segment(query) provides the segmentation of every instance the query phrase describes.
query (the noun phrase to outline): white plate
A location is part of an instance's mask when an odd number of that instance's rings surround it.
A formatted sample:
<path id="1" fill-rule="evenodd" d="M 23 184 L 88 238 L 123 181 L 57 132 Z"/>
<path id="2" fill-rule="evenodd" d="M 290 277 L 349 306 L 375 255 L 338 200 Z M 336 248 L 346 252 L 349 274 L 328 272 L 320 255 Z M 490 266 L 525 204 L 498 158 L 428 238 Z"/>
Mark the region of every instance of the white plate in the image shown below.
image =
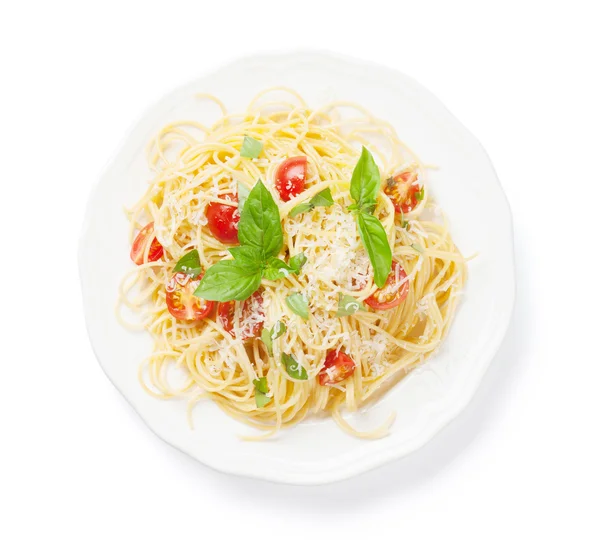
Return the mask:
<path id="1" fill-rule="evenodd" d="M 511 317 L 515 291 L 511 213 L 491 163 L 481 145 L 429 91 L 397 71 L 327 53 L 301 52 L 289 54 L 260 55 L 233 62 L 169 94 L 144 114 L 110 163 L 90 198 L 80 245 L 79 260 L 86 320 L 93 348 L 104 371 L 153 431 L 167 442 L 217 470 L 294 484 L 324 483 L 347 478 L 417 450 L 466 407 L 501 342 Z M 377 441 L 360 440 L 346 435 L 329 419 L 310 420 L 265 442 L 243 442 L 238 436 L 250 429 L 225 415 L 209 400 L 194 409 L 195 431 L 187 427 L 185 401 L 159 401 L 144 393 L 137 382 L 137 364 L 150 353 L 151 343 L 146 334 L 128 332 L 117 323 L 114 314 L 117 288 L 124 273 L 131 268 L 126 221 L 121 207 L 132 204 L 141 194 L 149 177 L 144 150 L 150 138 L 166 123 L 180 118 L 212 122 L 217 114 L 193 96 L 202 91 L 219 96 L 231 111 L 242 111 L 258 91 L 279 84 L 297 89 L 314 108 L 336 99 L 358 102 L 394 125 L 400 136 L 425 162 L 437 165 L 440 171 L 430 172 L 432 192 L 449 217 L 452 235 L 464 254 L 480 253 L 469 265 L 470 275 L 452 330 L 437 355 L 386 394 L 373 408 L 348 417 L 353 425 L 364 430 L 382 422 L 394 410 L 398 416 L 389 436 Z"/>

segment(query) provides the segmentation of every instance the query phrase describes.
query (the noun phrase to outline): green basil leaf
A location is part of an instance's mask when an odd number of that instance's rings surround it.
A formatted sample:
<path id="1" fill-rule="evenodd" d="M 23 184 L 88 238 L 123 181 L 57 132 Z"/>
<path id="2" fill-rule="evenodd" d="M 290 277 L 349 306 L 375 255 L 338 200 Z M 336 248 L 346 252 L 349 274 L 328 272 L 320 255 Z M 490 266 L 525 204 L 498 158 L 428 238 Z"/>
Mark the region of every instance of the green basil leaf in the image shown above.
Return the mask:
<path id="1" fill-rule="evenodd" d="M 304 265 L 307 261 L 307 256 L 303 253 L 299 253 L 289 259 L 289 265 L 295 273 L 299 273 L 300 270 Z"/>
<path id="2" fill-rule="evenodd" d="M 197 289 L 195 290 L 194 295 L 207 300 L 224 301 L 236 300 L 241 301 L 246 299 L 259 288 L 261 281 L 261 272 L 249 272 L 244 266 L 239 264 L 236 260 L 223 260 L 207 269 Z"/>
<path id="3" fill-rule="evenodd" d="M 282 260 L 278 258 L 271 258 L 267 263 L 264 271 L 264 275 L 265 279 L 273 281 L 287 277 L 289 274 L 295 271 Z"/>
<path id="4" fill-rule="evenodd" d="M 256 390 L 257 391 L 266 394 L 268 393 L 268 388 L 267 379 L 266 377 L 262 377 L 260 378 L 252 380 Z"/>
<path id="5" fill-rule="evenodd" d="M 268 260 L 264 272 L 264 277 L 269 280 L 273 281 L 287 277 L 291 273 L 298 274 L 300 270 L 306 262 L 307 260 L 306 256 L 302 253 L 299 254 L 294 256 L 289 259 L 289 265 L 282 260 L 274 257 Z"/>
<path id="6" fill-rule="evenodd" d="M 232 255 L 238 264 L 238 266 L 245 268 L 250 273 L 258 272 L 262 267 L 262 261 L 260 252 L 254 247 L 247 245 L 243 246 L 233 247 L 228 250 Z"/>
<path id="7" fill-rule="evenodd" d="M 313 207 L 320 206 L 326 207 L 334 204 L 334 202 L 330 189 L 326 188 L 311 199 L 310 203 Z"/>
<path id="8" fill-rule="evenodd" d="M 282 356 L 282 362 L 284 365 L 287 373 L 293 378 L 299 380 L 308 380 L 308 374 L 306 370 L 297 362 L 293 356 L 283 353 Z"/>
<path id="9" fill-rule="evenodd" d="M 360 209 L 369 205 L 375 203 L 380 188 L 381 182 L 379 169 L 370 152 L 363 146 L 361 154 L 357 164 L 354 169 L 351 180 L 350 193 L 352 198 L 358 205 Z"/>
<path id="10" fill-rule="evenodd" d="M 237 185 L 238 203 L 238 211 L 241 215 L 246 200 L 251 190 L 244 184 L 238 181 Z"/>
<path id="11" fill-rule="evenodd" d="M 305 203 L 301 203 L 296 206 L 290 211 L 289 216 L 293 218 L 294 217 L 300 214 L 311 210 L 313 207 L 310 203 L 306 202 Z"/>
<path id="12" fill-rule="evenodd" d="M 359 234 L 367 252 L 374 270 L 374 281 L 379 288 L 383 287 L 391 270 L 392 256 L 391 250 L 385 230 L 382 224 L 375 216 L 360 212 L 357 217 Z"/>
<path id="13" fill-rule="evenodd" d="M 238 228 L 238 238 L 241 245 L 247 245 L 255 247 L 261 254 L 262 260 L 266 260 L 270 257 L 278 255 L 283 246 L 283 234 L 279 210 L 271 194 L 261 181 L 259 180 L 249 194 L 240 217 Z"/>
<path id="14" fill-rule="evenodd" d="M 354 297 L 349 295 L 342 295 L 341 292 L 339 296 L 338 309 L 335 316 L 339 317 L 348 316 L 354 314 L 360 310 L 365 310 L 363 303 L 359 301 Z"/>
<path id="15" fill-rule="evenodd" d="M 200 262 L 198 250 L 194 249 L 187 253 L 182 257 L 178 261 L 174 268 L 174 273 L 185 273 L 193 278 L 195 278 L 200 274 L 202 270 Z"/>
<path id="16" fill-rule="evenodd" d="M 273 356 L 273 341 L 277 339 L 283 335 L 287 329 L 284 323 L 278 320 L 275 324 L 271 330 L 264 328 L 261 333 L 261 338 L 267 349 L 269 356 Z"/>
<path id="17" fill-rule="evenodd" d="M 282 336 L 286 331 L 287 330 L 286 326 L 282 321 L 278 320 L 273 327 L 270 333 L 271 337 L 271 339 L 275 340 Z"/>
<path id="18" fill-rule="evenodd" d="M 269 356 L 273 356 L 272 341 L 272 332 L 267 329 L 268 328 L 263 328 L 262 332 L 261 333 L 261 339 L 265 345 L 267 349 Z"/>
<path id="19" fill-rule="evenodd" d="M 422 254 L 424 253 L 424 250 L 422 246 L 418 244 L 414 243 L 410 245 L 414 250 Z"/>
<path id="20" fill-rule="evenodd" d="M 299 293 L 294 293 L 286 297 L 286 304 L 294 313 L 307 320 L 309 315 L 308 310 L 308 300 L 303 294 Z"/>
<path id="21" fill-rule="evenodd" d="M 263 148 L 263 144 L 259 141 L 251 137 L 246 135 L 244 138 L 240 154 L 243 157 L 251 159 L 257 158 Z"/>
<path id="22" fill-rule="evenodd" d="M 420 188 L 415 194 L 415 199 L 418 201 L 422 201 L 424 198 L 424 189 Z"/>
<path id="23" fill-rule="evenodd" d="M 318 206 L 322 206 L 324 207 L 331 206 L 334 202 L 330 189 L 328 187 L 316 195 L 308 202 L 301 203 L 292 209 L 289 214 L 290 217 L 294 217 L 299 214 L 309 211 Z"/>
<path id="24" fill-rule="evenodd" d="M 272 398 L 263 393 L 259 391 L 255 391 L 255 400 L 257 408 L 261 408 L 267 405 L 272 399 Z"/>

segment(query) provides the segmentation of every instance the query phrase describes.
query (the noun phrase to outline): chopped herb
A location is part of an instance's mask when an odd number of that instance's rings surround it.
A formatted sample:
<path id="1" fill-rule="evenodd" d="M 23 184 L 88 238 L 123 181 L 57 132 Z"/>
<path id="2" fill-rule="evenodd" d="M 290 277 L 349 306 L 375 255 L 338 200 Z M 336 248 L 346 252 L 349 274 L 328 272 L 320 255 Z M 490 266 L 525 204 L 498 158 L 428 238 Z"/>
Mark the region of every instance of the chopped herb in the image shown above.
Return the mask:
<path id="1" fill-rule="evenodd" d="M 292 268 L 286 264 L 283 260 L 273 257 L 268 261 L 264 271 L 264 277 L 268 280 L 273 281 L 287 277 L 289 274 L 294 272 Z"/>
<path id="2" fill-rule="evenodd" d="M 263 144 L 259 141 L 251 137 L 246 135 L 244 138 L 240 154 L 243 157 L 251 159 L 257 158 L 261 152 L 263 148 Z"/>
<path id="3" fill-rule="evenodd" d="M 286 304 L 294 313 L 307 320 L 309 315 L 308 312 L 308 301 L 305 295 L 298 293 L 293 293 L 286 298 Z"/>
<path id="4" fill-rule="evenodd" d="M 287 330 L 286 326 L 282 321 L 278 320 L 273 327 L 271 331 L 271 337 L 273 340 L 277 339 L 283 335 L 286 331 Z"/>
<path id="5" fill-rule="evenodd" d="M 200 262 L 199 255 L 197 248 L 185 254 L 183 257 L 181 257 L 174 268 L 174 273 L 185 273 L 193 278 L 195 278 L 200 274 L 202 270 Z"/>
<path id="6" fill-rule="evenodd" d="M 284 323 L 278 320 L 275 324 L 271 330 L 264 328 L 261 333 L 261 339 L 265 345 L 269 354 L 269 356 L 273 356 L 273 340 L 277 339 L 283 335 L 287 329 Z"/>
<path id="7" fill-rule="evenodd" d="M 344 295 L 340 293 L 339 297 L 338 308 L 336 315 L 338 317 L 348 316 L 353 314 L 360 310 L 365 310 L 363 303 L 359 301 L 354 297 L 349 295 Z"/>
<path id="8" fill-rule="evenodd" d="M 301 203 L 296 206 L 290 211 L 289 216 L 293 218 L 294 217 L 302 213 L 309 211 L 313 208 L 310 203 L 306 202 L 302 203 Z"/>
<path id="9" fill-rule="evenodd" d="M 308 258 L 302 253 L 297 254 L 289 259 L 289 264 L 287 264 L 281 259 L 274 257 L 268 260 L 264 272 L 264 277 L 268 280 L 273 281 L 287 277 L 290 273 L 298 274 L 306 262 Z"/>
<path id="10" fill-rule="evenodd" d="M 267 395 L 268 391 L 267 378 L 262 376 L 261 378 L 252 380 L 255 387 L 255 400 L 257 408 L 262 408 L 271 401 L 271 397 Z"/>
<path id="11" fill-rule="evenodd" d="M 318 206 L 322 206 L 325 207 L 333 205 L 334 201 L 331 192 L 329 188 L 327 188 L 322 191 L 313 197 L 310 201 L 302 203 L 293 208 L 290 212 L 289 216 L 294 217 L 299 214 L 309 211 Z"/>
<path id="12" fill-rule="evenodd" d="M 272 336 L 271 331 L 264 327 L 261 333 L 261 339 L 265 345 L 267 349 L 269 356 L 273 356 L 272 340 Z"/>
<path id="13" fill-rule="evenodd" d="M 418 201 L 422 201 L 424 198 L 424 189 L 420 188 L 415 194 L 415 199 Z"/>
<path id="14" fill-rule="evenodd" d="M 307 261 L 307 257 L 304 253 L 300 253 L 291 257 L 289 260 L 289 265 L 297 274 Z"/>
<path id="15" fill-rule="evenodd" d="M 333 205 L 334 201 L 330 189 L 326 188 L 311 199 L 310 204 L 315 207 L 317 206 L 321 206 L 325 207 Z"/>
<path id="16" fill-rule="evenodd" d="M 293 378 L 299 380 L 308 380 L 308 374 L 306 370 L 299 364 L 293 356 L 283 353 L 282 356 L 282 362 L 284 365 L 287 373 Z"/>

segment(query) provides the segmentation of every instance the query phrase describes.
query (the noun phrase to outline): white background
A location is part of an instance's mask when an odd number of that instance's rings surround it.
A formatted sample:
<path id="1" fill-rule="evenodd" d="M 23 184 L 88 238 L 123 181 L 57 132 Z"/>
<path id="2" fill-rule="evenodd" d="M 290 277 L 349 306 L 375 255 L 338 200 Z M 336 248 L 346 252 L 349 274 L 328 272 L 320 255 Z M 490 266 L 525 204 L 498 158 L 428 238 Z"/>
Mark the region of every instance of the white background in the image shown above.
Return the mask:
<path id="1" fill-rule="evenodd" d="M 600 106 L 598 17 L 591 2 L 516 1 L 310 2 L 102 1 L 2 2 L 0 6 L 0 147 L 3 322 L 0 394 L 0 553 L 7 553 L 204 553 L 319 553 L 323 552 L 447 553 L 598 553 L 598 534 L 600 387 L 598 298 Z M 141 112 L 167 91 L 228 59 L 256 51 L 296 47 L 327 48 L 398 68 L 431 89 L 482 142 L 492 158 L 513 209 L 518 273 L 518 297 L 512 329 L 469 409 L 417 454 L 355 479 L 324 487 L 291 487 L 220 475 L 165 445 L 150 432 L 107 380 L 94 359 L 84 328 L 75 254 L 86 198 L 107 160 Z"/>

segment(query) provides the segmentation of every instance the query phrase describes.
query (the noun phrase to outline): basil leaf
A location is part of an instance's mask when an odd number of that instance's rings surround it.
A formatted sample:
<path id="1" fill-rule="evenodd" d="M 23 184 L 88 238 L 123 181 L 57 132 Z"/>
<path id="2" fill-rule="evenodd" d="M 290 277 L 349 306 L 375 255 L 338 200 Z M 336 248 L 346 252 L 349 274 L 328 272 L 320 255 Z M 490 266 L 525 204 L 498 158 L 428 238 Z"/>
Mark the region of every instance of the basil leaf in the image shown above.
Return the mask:
<path id="1" fill-rule="evenodd" d="M 261 258 L 265 260 L 278 254 L 283 246 L 283 234 L 279 210 L 271 194 L 259 179 L 249 194 L 240 217 L 238 228 L 238 238 L 241 245 L 247 245 L 255 247 L 260 253 Z"/>
<path id="2" fill-rule="evenodd" d="M 274 257 L 268 260 L 264 273 L 265 278 L 273 281 L 287 277 L 291 273 L 298 274 L 300 270 L 306 262 L 307 260 L 306 256 L 302 253 L 299 254 L 294 256 L 289 259 L 289 265 L 282 260 Z"/>
<path id="3" fill-rule="evenodd" d="M 268 329 L 264 328 L 261 333 L 261 338 L 266 347 L 268 352 L 270 356 L 273 356 L 273 341 L 277 339 L 283 335 L 287 329 L 284 323 L 278 320 L 270 331 Z"/>
<path id="4" fill-rule="evenodd" d="M 353 314 L 360 310 L 365 310 L 363 303 L 359 301 L 354 297 L 349 295 L 343 295 L 340 293 L 338 305 L 338 309 L 335 316 L 339 317 L 348 316 Z"/>
<path id="5" fill-rule="evenodd" d="M 262 378 L 255 379 L 254 378 L 253 383 L 255 386 L 256 391 L 266 394 L 268 391 L 267 378 L 265 377 L 260 377 Z"/>
<path id="6" fill-rule="evenodd" d="M 293 218 L 299 214 L 309 211 L 314 207 L 309 203 L 307 202 L 303 203 L 301 203 L 296 206 L 290 211 L 289 216 Z"/>
<path id="7" fill-rule="evenodd" d="M 383 287 L 391 270 L 392 255 L 387 236 L 382 224 L 375 216 L 360 212 L 357 217 L 359 234 L 367 252 L 374 270 L 374 281 L 379 288 Z"/>
<path id="8" fill-rule="evenodd" d="M 361 210 L 366 207 L 375 203 L 380 188 L 381 182 L 379 169 L 370 152 L 363 146 L 361 154 L 357 164 L 354 169 L 351 180 L 350 192 L 351 196 Z"/>
<path id="9" fill-rule="evenodd" d="M 297 362 L 293 356 L 283 353 L 282 356 L 282 362 L 284 365 L 287 373 L 293 378 L 299 380 L 307 380 L 308 376 L 307 371 Z"/>
<path id="10" fill-rule="evenodd" d="M 330 189 L 326 188 L 311 199 L 310 203 L 313 207 L 320 206 L 326 207 L 334 204 L 334 202 Z"/>
<path id="11" fill-rule="evenodd" d="M 422 201 L 424 198 L 424 189 L 419 189 L 415 194 L 415 199 L 418 201 Z"/>
<path id="12" fill-rule="evenodd" d="M 295 273 L 299 273 L 300 270 L 304 265 L 307 261 L 307 256 L 303 253 L 299 253 L 289 259 L 289 265 Z"/>
<path id="13" fill-rule="evenodd" d="M 259 288 L 262 276 L 260 272 L 249 272 L 245 267 L 235 260 L 224 260 L 208 268 L 193 295 L 207 300 L 222 301 L 236 300 L 241 301 L 246 299 Z"/>
<path id="14" fill-rule="evenodd" d="M 272 398 L 263 393 L 259 391 L 255 391 L 255 400 L 257 408 L 261 408 L 267 405 L 272 399 Z"/>
<path id="15" fill-rule="evenodd" d="M 269 356 L 273 356 L 272 341 L 272 332 L 267 329 L 268 328 L 263 328 L 262 332 L 261 333 L 261 339 L 265 345 L 267 349 Z"/>
<path id="16" fill-rule="evenodd" d="M 185 273 L 193 278 L 195 278 L 200 274 L 202 270 L 200 262 L 199 254 L 196 248 L 181 257 L 177 263 L 174 268 L 174 273 Z"/>
<path id="17" fill-rule="evenodd" d="M 251 159 L 257 158 L 263 148 L 263 144 L 259 141 L 251 137 L 246 135 L 244 138 L 240 154 L 243 157 Z"/>
<path id="18" fill-rule="evenodd" d="M 278 258 L 271 258 L 267 263 L 267 265 L 264 271 L 264 277 L 268 280 L 274 281 L 280 279 L 286 278 L 289 274 L 295 271 L 282 260 Z"/>
<path id="19" fill-rule="evenodd" d="M 255 400 L 257 408 L 261 408 L 267 404 L 271 401 L 271 397 L 267 396 L 268 392 L 267 377 L 260 377 L 262 378 L 252 380 L 255 387 Z"/>
<path id="20" fill-rule="evenodd" d="M 294 313 L 307 320 L 309 315 L 308 312 L 308 300 L 303 294 L 299 293 L 294 293 L 286 297 L 286 304 Z"/>
<path id="21" fill-rule="evenodd" d="M 414 243 L 410 245 L 414 250 L 422 254 L 424 253 L 424 249 L 418 244 Z"/>
<path id="22" fill-rule="evenodd" d="M 318 206 L 331 206 L 334 202 L 330 189 L 327 188 L 322 191 L 313 197 L 309 202 L 301 203 L 292 209 L 289 214 L 290 217 L 294 217 L 299 214 L 304 212 L 309 211 Z"/>
<path id="23" fill-rule="evenodd" d="M 250 273 L 258 272 L 262 266 L 262 260 L 259 251 L 254 247 L 247 245 L 243 246 L 233 247 L 228 250 L 232 255 L 238 264 L 238 266 L 245 268 Z"/>
<path id="24" fill-rule="evenodd" d="M 241 215 L 246 200 L 251 190 L 244 184 L 238 181 L 237 185 L 238 203 L 238 211 Z"/>
<path id="25" fill-rule="evenodd" d="M 286 331 L 287 330 L 286 326 L 282 321 L 278 320 L 273 327 L 271 331 L 271 339 L 275 340 L 282 336 Z"/>

